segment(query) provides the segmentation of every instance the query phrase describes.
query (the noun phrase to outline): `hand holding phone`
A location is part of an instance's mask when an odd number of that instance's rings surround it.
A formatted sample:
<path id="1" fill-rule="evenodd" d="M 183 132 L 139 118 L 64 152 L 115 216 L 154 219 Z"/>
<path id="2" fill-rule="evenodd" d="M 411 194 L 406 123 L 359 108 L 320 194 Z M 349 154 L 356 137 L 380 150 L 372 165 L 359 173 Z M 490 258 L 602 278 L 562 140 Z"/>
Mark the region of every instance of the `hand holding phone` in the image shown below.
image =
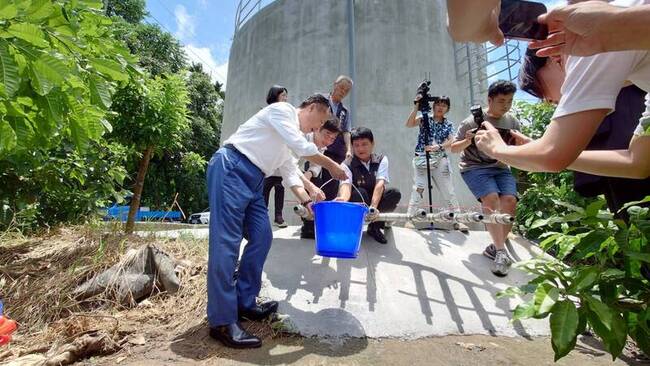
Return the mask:
<path id="1" fill-rule="evenodd" d="M 506 38 L 528 41 L 533 40 L 542 40 L 547 38 L 548 34 L 548 27 L 544 24 L 539 23 L 537 19 L 540 15 L 547 13 L 547 7 L 542 3 L 522 0 L 501 0 L 501 5 L 499 17 L 499 27 Z"/>

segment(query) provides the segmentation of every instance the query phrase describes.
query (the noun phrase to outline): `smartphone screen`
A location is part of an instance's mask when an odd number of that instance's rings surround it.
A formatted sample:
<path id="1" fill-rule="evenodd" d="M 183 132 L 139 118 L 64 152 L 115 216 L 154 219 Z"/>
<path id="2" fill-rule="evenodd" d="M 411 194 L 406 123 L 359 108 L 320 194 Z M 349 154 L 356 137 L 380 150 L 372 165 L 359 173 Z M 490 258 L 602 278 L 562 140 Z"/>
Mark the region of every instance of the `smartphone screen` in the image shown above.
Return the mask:
<path id="1" fill-rule="evenodd" d="M 537 2 L 518 0 L 501 0 L 501 4 L 499 20 L 499 26 L 506 38 L 525 40 L 539 40 L 546 39 L 548 32 L 547 25 L 536 22 L 538 16 L 547 12 L 546 5 Z"/>

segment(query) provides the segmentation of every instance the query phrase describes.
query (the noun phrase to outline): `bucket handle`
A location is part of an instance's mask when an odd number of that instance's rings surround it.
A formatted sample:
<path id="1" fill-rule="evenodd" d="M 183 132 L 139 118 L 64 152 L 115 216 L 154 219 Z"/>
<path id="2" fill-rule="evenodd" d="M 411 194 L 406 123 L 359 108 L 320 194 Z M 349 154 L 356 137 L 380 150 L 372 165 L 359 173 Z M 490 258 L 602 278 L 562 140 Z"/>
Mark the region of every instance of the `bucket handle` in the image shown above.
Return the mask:
<path id="1" fill-rule="evenodd" d="M 367 207 L 369 207 L 369 205 L 365 202 L 364 198 L 359 189 L 355 185 L 351 183 L 351 185 L 357 192 L 362 200 L 363 205 Z M 319 187 L 322 191 L 322 188 L 334 180 L 334 178 L 332 178 L 330 179 Z"/>

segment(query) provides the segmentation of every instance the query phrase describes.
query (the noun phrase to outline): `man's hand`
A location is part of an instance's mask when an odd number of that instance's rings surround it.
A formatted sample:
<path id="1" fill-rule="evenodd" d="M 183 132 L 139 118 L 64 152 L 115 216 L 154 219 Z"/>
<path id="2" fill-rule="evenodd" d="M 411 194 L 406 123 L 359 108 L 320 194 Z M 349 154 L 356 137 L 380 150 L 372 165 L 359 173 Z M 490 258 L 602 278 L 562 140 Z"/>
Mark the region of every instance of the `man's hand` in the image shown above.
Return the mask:
<path id="1" fill-rule="evenodd" d="M 614 6 L 602 1 L 587 1 L 553 9 L 546 14 L 541 15 L 537 20 L 541 23 L 546 24 L 551 32 L 547 39 L 530 42 L 529 47 L 533 49 L 539 49 L 536 54 L 541 57 L 554 56 L 565 54 L 580 56 L 588 56 L 608 51 L 615 45 L 610 45 L 612 32 L 621 31 L 613 26 L 614 20 L 621 8 Z"/>
<path id="2" fill-rule="evenodd" d="M 341 202 L 345 202 L 349 201 L 347 200 L 342 197 L 339 196 L 333 199 L 335 200 L 332 201 Z"/>
<path id="3" fill-rule="evenodd" d="M 370 208 L 374 208 L 374 210 L 370 210 L 368 214 L 366 215 L 366 219 L 369 221 L 373 221 L 377 219 L 380 213 L 381 212 L 377 209 L 373 207 Z"/>
<path id="4" fill-rule="evenodd" d="M 476 135 L 473 131 L 472 129 L 465 131 L 465 139 L 470 140 L 472 140 L 475 136 Z"/>
<path id="5" fill-rule="evenodd" d="M 347 176 L 344 169 L 339 165 L 338 164 L 334 164 L 331 168 L 332 169 L 328 169 L 332 177 L 333 177 L 338 180 L 346 180 Z"/>
<path id="6" fill-rule="evenodd" d="M 501 137 L 498 130 L 489 122 L 483 122 L 484 129 L 478 130 L 475 137 L 475 141 L 477 146 L 481 151 L 490 156 L 493 157 L 497 154 L 497 152 L 507 146 Z"/>
<path id="7" fill-rule="evenodd" d="M 514 140 L 516 146 L 517 145 L 523 145 L 528 143 L 532 141 L 533 140 L 529 137 L 516 130 L 512 129 L 511 128 L 510 133 L 510 134 Z"/>
<path id="8" fill-rule="evenodd" d="M 313 202 L 318 202 L 323 201 L 327 198 L 326 197 L 325 193 L 319 188 L 314 185 L 313 188 L 310 188 L 309 193 L 310 197 Z"/>

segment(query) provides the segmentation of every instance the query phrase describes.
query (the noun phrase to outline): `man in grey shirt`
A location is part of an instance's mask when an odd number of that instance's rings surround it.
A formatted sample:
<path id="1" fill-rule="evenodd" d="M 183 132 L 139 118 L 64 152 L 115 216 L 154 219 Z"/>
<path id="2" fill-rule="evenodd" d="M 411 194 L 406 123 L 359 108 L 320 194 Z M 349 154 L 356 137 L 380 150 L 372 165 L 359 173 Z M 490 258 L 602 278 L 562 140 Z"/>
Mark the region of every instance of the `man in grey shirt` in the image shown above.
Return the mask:
<path id="1" fill-rule="evenodd" d="M 490 157 L 479 150 L 473 140 L 474 135 L 479 127 L 472 115 L 471 115 L 461 123 L 454 142 L 451 146 L 451 150 L 456 153 L 460 152 L 460 167 L 461 175 L 470 190 L 481 203 L 484 213 L 488 214 L 497 212 L 515 215 L 517 196 L 516 182 L 508 166 Z M 488 108 L 483 111 L 483 119 L 495 125 L 512 144 L 519 144 L 531 140 L 519 132 L 521 124 L 515 117 L 508 113 L 511 108 L 516 87 L 512 82 L 500 80 L 490 85 L 488 91 Z M 484 255 L 494 260 L 492 271 L 495 275 L 504 276 L 508 273 L 510 262 L 505 246 L 505 242 L 512 225 L 486 224 L 488 230 L 494 243 L 489 245 L 484 251 Z"/>

